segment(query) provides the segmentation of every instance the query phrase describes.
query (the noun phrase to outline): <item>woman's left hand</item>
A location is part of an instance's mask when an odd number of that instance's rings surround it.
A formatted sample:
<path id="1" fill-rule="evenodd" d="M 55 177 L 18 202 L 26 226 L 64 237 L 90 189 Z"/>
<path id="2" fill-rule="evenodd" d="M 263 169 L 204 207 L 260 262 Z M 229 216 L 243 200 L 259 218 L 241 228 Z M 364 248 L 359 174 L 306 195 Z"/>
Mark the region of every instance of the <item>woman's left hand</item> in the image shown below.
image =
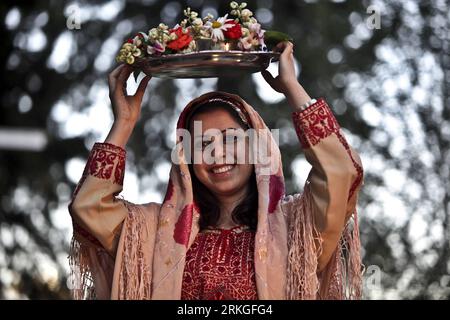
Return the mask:
<path id="1" fill-rule="evenodd" d="M 269 85 L 276 91 L 285 94 L 289 93 L 289 88 L 293 85 L 298 83 L 297 78 L 295 72 L 295 67 L 293 52 L 293 44 L 287 41 L 285 42 L 281 42 L 276 46 L 274 51 L 278 51 L 281 52 L 279 63 L 279 73 L 277 77 L 273 77 L 271 73 L 265 69 L 261 73 L 264 78 Z"/>

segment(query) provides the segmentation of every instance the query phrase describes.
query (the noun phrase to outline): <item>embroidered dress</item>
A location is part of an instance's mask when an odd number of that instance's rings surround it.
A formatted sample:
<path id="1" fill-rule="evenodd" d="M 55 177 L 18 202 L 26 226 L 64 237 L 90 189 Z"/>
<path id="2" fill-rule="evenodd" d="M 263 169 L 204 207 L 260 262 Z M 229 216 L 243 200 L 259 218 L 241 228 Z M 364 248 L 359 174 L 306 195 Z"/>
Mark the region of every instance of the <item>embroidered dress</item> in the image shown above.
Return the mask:
<path id="1" fill-rule="evenodd" d="M 187 252 L 183 280 L 181 299 L 188 300 L 257 300 L 257 296 L 254 263 L 254 240 L 255 232 L 247 229 L 242 226 L 238 226 L 231 229 L 218 229 L 208 230 L 198 233 L 194 242 Z"/>

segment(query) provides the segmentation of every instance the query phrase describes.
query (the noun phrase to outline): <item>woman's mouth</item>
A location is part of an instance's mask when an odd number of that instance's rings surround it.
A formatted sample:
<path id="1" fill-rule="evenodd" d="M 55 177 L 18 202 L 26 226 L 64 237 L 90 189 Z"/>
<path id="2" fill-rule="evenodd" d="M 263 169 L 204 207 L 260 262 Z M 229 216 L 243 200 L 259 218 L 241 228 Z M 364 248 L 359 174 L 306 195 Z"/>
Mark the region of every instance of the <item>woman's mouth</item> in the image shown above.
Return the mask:
<path id="1" fill-rule="evenodd" d="M 233 168 L 234 170 L 235 165 L 224 165 L 220 166 L 216 166 L 209 171 L 215 175 L 221 176 L 225 175 L 231 171 Z"/>

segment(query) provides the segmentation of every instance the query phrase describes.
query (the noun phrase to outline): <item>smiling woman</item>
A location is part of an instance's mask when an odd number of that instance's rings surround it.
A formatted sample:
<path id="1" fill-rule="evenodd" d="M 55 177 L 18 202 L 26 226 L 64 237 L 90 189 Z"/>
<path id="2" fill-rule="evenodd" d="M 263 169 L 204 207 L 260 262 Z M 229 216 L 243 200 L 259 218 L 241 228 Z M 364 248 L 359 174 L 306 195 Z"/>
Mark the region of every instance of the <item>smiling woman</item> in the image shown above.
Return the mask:
<path id="1" fill-rule="evenodd" d="M 138 120 L 142 99 L 149 77 L 143 79 L 134 96 L 126 96 L 124 86 L 132 71 L 129 66 L 120 66 L 111 73 L 109 81 L 115 121 L 105 142 L 95 144 L 69 207 L 74 227 L 74 238 L 71 255 L 71 264 L 75 273 L 73 286 L 75 298 L 155 299 L 340 299 L 361 297 L 361 266 L 356 208 L 357 196 L 363 180 L 361 161 L 344 137 L 336 120 L 324 99 L 312 100 L 296 80 L 291 43 L 282 43 L 278 77 L 274 78 L 267 72 L 263 73 L 264 78 L 273 88 L 286 96 L 293 109 L 293 123 L 307 160 L 312 166 L 302 194 L 286 196 L 280 151 L 271 133 L 257 111 L 238 96 L 222 92 L 210 92 L 191 101 L 180 114 L 177 124 L 177 143 L 165 197 L 162 203 L 134 204 L 117 197 L 122 190 L 126 153 L 124 148 Z M 253 129 L 264 150 L 240 133 Z M 184 147 L 182 130 L 190 132 L 190 149 Z M 188 161 L 191 154 L 195 161 Z"/>

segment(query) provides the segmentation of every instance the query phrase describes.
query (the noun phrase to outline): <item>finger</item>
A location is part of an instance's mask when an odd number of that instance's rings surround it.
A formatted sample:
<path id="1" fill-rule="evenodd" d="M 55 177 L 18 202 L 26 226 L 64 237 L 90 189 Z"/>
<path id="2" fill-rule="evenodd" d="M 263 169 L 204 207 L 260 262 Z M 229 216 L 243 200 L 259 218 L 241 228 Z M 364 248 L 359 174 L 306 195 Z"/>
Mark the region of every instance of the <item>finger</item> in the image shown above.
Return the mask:
<path id="1" fill-rule="evenodd" d="M 142 99 L 144 94 L 147 87 L 148 83 L 151 78 L 151 76 L 146 75 L 141 81 L 135 94 L 135 96 L 140 102 Z"/>
<path id="2" fill-rule="evenodd" d="M 293 45 L 291 44 L 287 44 L 285 48 L 280 57 L 280 60 L 289 61 L 290 58 L 292 61 L 293 55 Z"/>
<path id="3" fill-rule="evenodd" d="M 279 42 L 276 46 L 275 49 L 279 52 L 284 52 L 284 50 L 288 47 L 289 47 L 290 42 L 288 41 L 281 41 L 283 42 Z"/>
<path id="4" fill-rule="evenodd" d="M 117 77 L 115 90 L 113 91 L 117 94 L 125 96 L 127 95 L 126 88 L 126 82 L 130 75 L 132 71 L 132 68 L 128 65 L 126 65 L 121 71 Z"/>
<path id="5" fill-rule="evenodd" d="M 285 41 L 287 42 L 283 42 L 283 53 L 291 53 L 293 50 L 293 44 L 291 42 Z"/>
<path id="6" fill-rule="evenodd" d="M 123 69 L 126 66 L 122 64 L 118 66 L 111 72 L 110 72 L 108 76 L 108 80 L 109 88 L 111 92 L 114 91 L 116 83 L 117 77 Z"/>
<path id="7" fill-rule="evenodd" d="M 122 70 L 117 77 L 117 80 L 118 84 L 122 84 L 123 85 L 128 79 L 133 70 L 131 66 L 127 65 L 122 69 Z"/>
<path id="8" fill-rule="evenodd" d="M 280 54 L 283 50 L 284 49 L 283 42 L 279 42 L 274 48 L 273 51 L 275 52 L 279 52 Z"/>
<path id="9" fill-rule="evenodd" d="M 120 64 L 112 70 L 109 74 L 110 76 L 115 78 L 126 65 L 124 64 Z"/>

